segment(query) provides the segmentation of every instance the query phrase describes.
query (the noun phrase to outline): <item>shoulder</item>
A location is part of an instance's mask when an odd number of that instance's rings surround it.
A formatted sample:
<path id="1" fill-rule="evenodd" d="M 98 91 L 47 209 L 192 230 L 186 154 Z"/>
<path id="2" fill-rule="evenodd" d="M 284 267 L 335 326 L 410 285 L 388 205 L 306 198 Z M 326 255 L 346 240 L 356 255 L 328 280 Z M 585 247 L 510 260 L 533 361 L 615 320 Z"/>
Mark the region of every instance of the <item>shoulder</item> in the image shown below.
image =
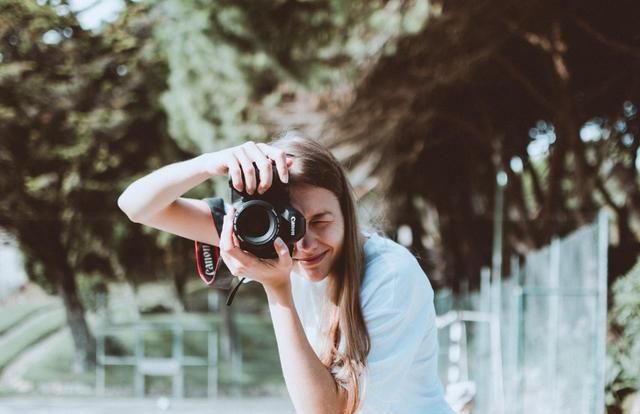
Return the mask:
<path id="1" fill-rule="evenodd" d="M 369 236 L 364 245 L 365 263 L 364 276 L 360 292 L 362 306 L 365 312 L 369 306 L 403 308 L 415 302 L 427 304 L 433 300 L 433 291 L 427 276 L 422 269 L 413 254 L 403 246 L 387 238 L 374 234 Z"/>

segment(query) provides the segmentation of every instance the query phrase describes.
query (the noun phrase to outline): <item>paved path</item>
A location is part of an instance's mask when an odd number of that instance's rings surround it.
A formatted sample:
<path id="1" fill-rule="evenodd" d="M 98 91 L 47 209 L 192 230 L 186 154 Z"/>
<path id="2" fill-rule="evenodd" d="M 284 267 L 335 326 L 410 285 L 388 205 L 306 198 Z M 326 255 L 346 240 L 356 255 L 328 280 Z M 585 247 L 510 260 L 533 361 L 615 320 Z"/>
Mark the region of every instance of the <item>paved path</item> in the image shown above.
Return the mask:
<path id="1" fill-rule="evenodd" d="M 291 402 L 283 398 L 261 398 L 202 400 L 191 399 L 179 401 L 165 399 L 155 399 L 75 398 L 11 397 L 9 398 L 0 398 L 0 414 L 199 414 L 204 413 L 245 414 L 294 414 Z"/>
<path id="2" fill-rule="evenodd" d="M 20 321 L 17 325 L 12 327 L 6 332 L 0 336 L 0 349 L 7 343 L 8 343 L 23 335 L 28 331 L 33 329 L 34 326 L 42 323 L 42 321 L 51 318 L 51 313 L 63 309 L 51 306 L 45 306 L 26 317 L 23 321 Z M 6 308 L 1 310 L 6 312 Z"/>
<path id="3" fill-rule="evenodd" d="M 56 343 L 62 336 L 70 334 L 66 327 L 55 332 L 41 340 L 21 353 L 2 370 L 0 377 L 0 388 L 9 389 L 17 391 L 21 390 L 26 391 L 31 390 L 32 386 L 23 380 L 24 375 L 31 366 L 40 360 L 50 351 L 52 344 Z"/>

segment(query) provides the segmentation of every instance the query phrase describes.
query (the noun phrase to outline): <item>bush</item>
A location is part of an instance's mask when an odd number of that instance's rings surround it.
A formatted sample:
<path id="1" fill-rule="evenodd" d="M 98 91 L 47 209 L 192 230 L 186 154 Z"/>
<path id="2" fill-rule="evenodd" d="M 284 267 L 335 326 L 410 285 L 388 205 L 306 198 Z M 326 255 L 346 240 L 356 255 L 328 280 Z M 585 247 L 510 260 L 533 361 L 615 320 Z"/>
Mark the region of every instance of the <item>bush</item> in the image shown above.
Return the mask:
<path id="1" fill-rule="evenodd" d="M 625 397 L 640 390 L 640 261 L 638 261 L 628 274 L 616 281 L 612 287 L 613 299 L 613 306 L 610 317 L 610 338 L 607 359 L 607 404 L 609 413 L 619 413 Z"/>

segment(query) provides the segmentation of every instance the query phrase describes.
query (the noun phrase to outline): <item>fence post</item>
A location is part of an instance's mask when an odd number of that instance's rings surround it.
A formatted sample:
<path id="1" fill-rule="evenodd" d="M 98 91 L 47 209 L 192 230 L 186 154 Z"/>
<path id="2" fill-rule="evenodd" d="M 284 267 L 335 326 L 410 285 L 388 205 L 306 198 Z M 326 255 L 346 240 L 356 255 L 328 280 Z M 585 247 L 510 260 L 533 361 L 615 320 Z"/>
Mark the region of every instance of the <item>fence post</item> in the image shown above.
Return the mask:
<path id="1" fill-rule="evenodd" d="M 558 292 L 560 285 L 560 249 L 561 247 L 560 240 L 554 237 L 551 242 L 550 251 L 549 276 L 550 301 L 549 308 L 549 329 L 550 337 L 548 343 L 548 367 L 549 383 L 547 388 L 550 392 L 551 402 L 554 412 L 557 412 L 559 404 L 558 385 L 558 356 L 560 316 L 559 312 L 560 304 L 560 295 Z"/>
<path id="2" fill-rule="evenodd" d="M 105 391 L 105 369 L 104 365 L 105 347 L 104 345 L 105 341 L 105 336 L 101 333 L 96 336 L 97 343 L 96 346 L 96 360 L 97 364 L 96 371 L 96 383 L 97 392 L 98 396 L 103 396 Z"/>
<path id="3" fill-rule="evenodd" d="M 174 373 L 173 382 L 173 390 L 174 398 L 179 399 L 184 398 L 184 362 L 183 339 L 183 327 L 175 322 L 172 326 L 173 337 L 172 352 L 172 359 L 177 362 L 178 370 Z"/>
<path id="4" fill-rule="evenodd" d="M 144 357 L 144 336 L 145 331 L 144 327 L 140 326 L 136 330 L 135 360 L 135 371 L 134 388 L 136 397 L 144 397 L 145 391 L 145 382 L 144 375 L 139 368 L 139 363 Z"/>
<path id="5" fill-rule="evenodd" d="M 213 330 L 208 333 L 208 355 L 207 378 L 208 376 L 207 385 L 207 397 L 218 397 L 218 376 L 217 372 L 218 366 L 218 341 L 216 332 L 217 331 Z"/>
<path id="6" fill-rule="evenodd" d="M 608 283 L 607 278 L 608 256 L 608 216 L 606 210 L 601 210 L 598 215 L 598 255 L 597 269 L 598 283 L 598 292 L 596 309 L 597 313 L 596 340 L 596 356 L 594 359 L 595 365 L 596 381 L 594 381 L 594 405 L 593 412 L 596 414 L 603 414 L 605 410 L 605 401 L 604 397 L 606 364 L 607 311 L 607 297 Z"/>
<path id="7" fill-rule="evenodd" d="M 525 334 L 524 330 L 525 322 L 524 314 L 525 310 L 525 294 L 522 286 L 517 286 L 514 293 L 516 300 L 516 310 L 515 321 L 517 334 L 515 342 L 516 346 L 516 395 L 515 399 L 516 401 L 515 414 L 524 414 L 524 398 L 525 378 L 524 365 L 525 343 Z"/>

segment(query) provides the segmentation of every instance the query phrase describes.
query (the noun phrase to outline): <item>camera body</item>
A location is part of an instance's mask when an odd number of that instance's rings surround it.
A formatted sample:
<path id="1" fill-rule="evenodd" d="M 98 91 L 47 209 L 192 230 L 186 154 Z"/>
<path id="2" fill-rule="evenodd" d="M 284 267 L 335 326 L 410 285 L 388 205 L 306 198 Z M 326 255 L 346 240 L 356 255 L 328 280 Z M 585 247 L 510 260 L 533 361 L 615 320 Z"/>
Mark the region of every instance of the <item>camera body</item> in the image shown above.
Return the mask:
<path id="1" fill-rule="evenodd" d="M 290 205 L 289 187 L 280 180 L 274 161 L 272 167 L 273 174 L 272 185 L 264 194 L 255 193 L 251 195 L 245 192 L 236 191 L 229 179 L 229 184 L 231 191 L 231 201 L 237 210 L 233 219 L 233 230 L 240 243 L 240 248 L 249 252 L 260 258 L 267 259 L 273 259 L 278 257 L 273 244 L 278 236 L 284 241 L 292 255 L 294 243 L 304 236 L 306 228 L 305 218 L 301 213 Z M 258 185 L 260 181 L 258 169 L 255 168 Z"/>

